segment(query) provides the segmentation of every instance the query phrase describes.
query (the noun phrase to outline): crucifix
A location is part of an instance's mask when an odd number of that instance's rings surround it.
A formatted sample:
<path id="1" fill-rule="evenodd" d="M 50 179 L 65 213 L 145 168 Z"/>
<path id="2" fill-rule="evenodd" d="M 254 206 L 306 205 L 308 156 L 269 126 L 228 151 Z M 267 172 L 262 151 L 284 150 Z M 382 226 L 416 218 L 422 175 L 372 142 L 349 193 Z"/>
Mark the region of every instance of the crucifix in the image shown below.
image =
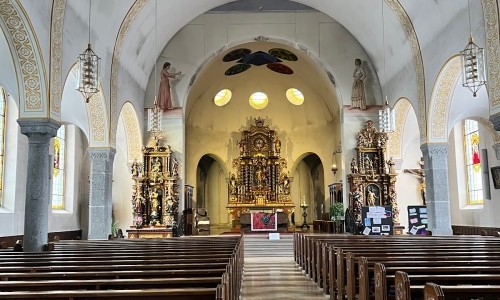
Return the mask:
<path id="1" fill-rule="evenodd" d="M 420 168 L 421 169 L 404 169 L 404 173 L 407 173 L 412 174 L 418 177 L 420 184 L 421 191 L 421 195 L 423 202 L 424 205 L 426 205 L 426 193 L 425 189 L 426 185 L 425 179 L 424 162 L 423 158 L 422 156 L 419 162 Z"/>

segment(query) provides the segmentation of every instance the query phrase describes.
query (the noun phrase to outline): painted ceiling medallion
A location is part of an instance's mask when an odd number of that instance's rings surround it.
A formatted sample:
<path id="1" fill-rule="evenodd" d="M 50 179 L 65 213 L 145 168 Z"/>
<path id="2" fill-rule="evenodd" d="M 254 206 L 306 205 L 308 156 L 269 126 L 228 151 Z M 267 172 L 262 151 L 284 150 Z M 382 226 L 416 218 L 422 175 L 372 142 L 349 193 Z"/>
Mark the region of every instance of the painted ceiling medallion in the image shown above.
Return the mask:
<path id="1" fill-rule="evenodd" d="M 223 62 L 228 62 L 237 60 L 237 64 L 229 68 L 225 71 L 225 75 L 230 76 L 238 74 L 250 69 L 252 65 L 257 66 L 266 65 L 268 69 L 278 73 L 288 75 L 293 74 L 293 70 L 289 67 L 281 63 L 284 61 L 296 61 L 298 60 L 297 56 L 288 50 L 280 48 L 274 48 L 268 51 L 268 53 L 261 51 L 257 51 L 252 53 L 250 49 L 244 48 L 239 48 L 230 52 L 223 57 Z"/>

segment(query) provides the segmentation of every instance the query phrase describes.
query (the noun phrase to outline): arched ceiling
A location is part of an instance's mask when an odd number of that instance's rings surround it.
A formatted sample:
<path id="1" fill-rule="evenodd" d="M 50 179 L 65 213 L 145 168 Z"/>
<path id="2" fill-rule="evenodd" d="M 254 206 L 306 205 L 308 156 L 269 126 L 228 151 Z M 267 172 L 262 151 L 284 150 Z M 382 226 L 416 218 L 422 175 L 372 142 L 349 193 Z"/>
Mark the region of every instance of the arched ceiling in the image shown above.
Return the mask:
<path id="1" fill-rule="evenodd" d="M 415 56 L 423 56 L 425 68 L 425 82 L 427 89 L 438 73 L 443 61 L 459 51 L 466 44 L 467 26 L 467 0 L 425 0 L 418 4 L 411 0 L 382 0 L 378 1 L 352 0 L 327 1 L 323 0 L 296 0 L 294 6 L 301 4 L 324 13 L 343 25 L 364 48 L 373 64 L 382 84 L 388 83 L 384 90 L 392 102 L 401 96 L 407 97 L 415 108 L 417 101 L 421 101 L 426 97 L 422 94 L 424 81 L 419 74 L 424 72 L 415 69 Z M 120 107 L 128 98 L 136 99 L 137 108 L 141 111 L 148 80 L 157 59 L 157 55 L 180 29 L 196 17 L 219 6 L 233 2 L 260 2 L 256 0 L 212 0 L 208 1 L 184 0 L 155 1 L 150 0 L 92 0 L 92 43 L 97 54 L 102 57 L 102 73 L 101 77 L 105 98 L 110 99 L 115 107 Z M 75 60 L 76 54 L 83 51 L 87 43 L 88 1 L 67 0 L 64 19 L 62 61 L 62 75 L 67 72 Z M 50 38 L 49 32 L 51 18 L 50 13 L 52 1 L 19 0 L 23 5 L 38 36 L 42 55 L 46 64 L 49 60 Z M 479 34 L 479 44 L 484 46 L 484 23 L 480 1 L 471 1 L 472 31 Z M 114 58 L 121 63 L 115 79 L 111 73 L 113 56 L 119 39 L 122 40 L 120 56 Z M 267 0 L 263 6 L 264 13 L 269 6 L 274 10 L 280 10 L 280 6 L 288 7 L 286 0 Z M 114 83 L 119 93 L 115 97 L 109 95 Z M 382 37 L 382 25 L 385 26 L 385 43 Z M 154 13 L 157 4 L 157 26 Z M 133 18 L 126 18 L 135 10 Z M 269 5 L 275 1 L 278 6 Z M 382 20 L 382 6 L 385 15 Z M 408 40 L 413 33 L 414 40 Z M 155 40 L 155 27 L 158 32 Z"/>
<path id="2" fill-rule="evenodd" d="M 217 129 L 231 131 L 243 124 L 241 119 L 250 115 L 259 116 L 275 115 L 281 119 L 280 123 L 284 128 L 305 127 L 313 127 L 332 122 L 339 112 L 339 106 L 334 87 L 327 77 L 326 72 L 319 67 L 312 58 L 299 50 L 276 42 L 251 42 L 242 44 L 223 51 L 211 59 L 200 71 L 189 93 L 189 97 L 186 106 L 186 121 L 191 126 L 207 126 L 207 119 L 202 116 L 203 113 L 213 116 L 217 114 L 217 118 L 209 118 L 213 124 L 208 125 L 215 130 Z M 252 53 L 259 51 L 267 53 L 270 49 L 280 48 L 290 51 L 298 57 L 297 61 L 283 61 L 279 63 L 293 69 L 293 74 L 288 75 L 272 71 L 264 65 L 258 66 L 253 65 L 247 70 L 241 73 L 229 76 L 223 74 L 226 70 L 237 64 L 237 60 L 226 62 L 222 60 L 224 56 L 234 50 L 241 48 L 251 49 Z M 261 110 L 255 110 L 249 106 L 249 96 L 256 92 L 265 92 L 269 98 L 269 103 L 267 107 Z M 292 105 L 286 98 L 285 93 L 290 88 L 297 88 L 304 94 L 305 100 L 301 106 Z M 228 89 L 232 91 L 232 99 L 225 107 L 216 107 L 213 101 L 214 96 L 222 89 Z"/>

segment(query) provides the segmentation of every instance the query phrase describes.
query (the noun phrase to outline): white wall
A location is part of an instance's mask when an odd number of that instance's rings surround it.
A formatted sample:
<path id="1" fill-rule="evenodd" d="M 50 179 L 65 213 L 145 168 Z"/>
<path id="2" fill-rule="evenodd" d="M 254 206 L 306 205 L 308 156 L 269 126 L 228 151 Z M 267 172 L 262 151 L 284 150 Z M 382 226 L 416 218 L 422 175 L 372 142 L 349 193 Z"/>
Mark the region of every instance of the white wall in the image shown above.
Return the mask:
<path id="1" fill-rule="evenodd" d="M 68 124 L 66 127 L 66 156 L 65 160 L 64 206 L 64 210 L 55 210 L 49 209 L 49 232 L 77 230 L 81 229 L 80 220 L 81 207 L 80 203 L 84 200 L 85 194 L 82 195 L 79 189 L 79 184 L 84 176 L 82 163 L 86 150 L 84 141 L 85 137 L 82 131 L 76 126 Z M 51 144 L 53 144 L 53 138 Z"/>
<path id="2" fill-rule="evenodd" d="M 28 140 L 26 136 L 21 134 L 17 121 L 17 110 L 11 97 L 8 102 L 7 115 L 6 151 L 5 153 L 3 205 L 0 209 L 0 236 L 24 235 L 24 206 L 26 195 L 28 148 Z M 54 211 L 49 207 L 49 232 L 80 230 L 82 202 L 88 201 L 88 186 L 85 190 L 81 188 L 88 175 L 85 169 L 85 162 L 84 157 L 87 150 L 87 145 L 85 137 L 82 131 L 74 125 L 68 125 L 66 132 L 66 157 L 65 180 L 65 210 Z"/>
<path id="3" fill-rule="evenodd" d="M 410 111 L 408 112 L 404 128 L 403 138 L 401 142 L 403 161 L 397 177 L 396 186 L 396 190 L 398 197 L 398 205 L 400 212 L 399 216 L 400 224 L 404 226 L 407 230 L 409 229 L 408 220 L 408 206 L 419 205 L 424 205 L 421 196 L 420 181 L 418 177 L 412 174 L 404 174 L 404 169 L 421 169 L 419 164 L 422 153 L 420 149 L 419 133 L 416 115 L 413 109 L 410 106 Z"/>
<path id="4" fill-rule="evenodd" d="M 500 198 L 500 190 L 495 190 L 493 186 L 493 182 L 491 178 L 491 172 L 488 170 L 490 182 L 491 200 L 484 200 L 484 205 L 467 205 L 466 177 L 465 172 L 463 133 L 463 122 L 459 121 L 454 127 L 450 135 L 449 142 L 449 171 L 451 216 L 453 225 L 490 226 L 496 227 L 500 226 L 500 218 L 496 212 L 500 211 L 500 204 L 498 201 Z M 489 168 L 500 165 L 499 161 L 497 160 L 492 146 L 494 142 L 490 132 L 482 125 L 479 123 L 480 149 L 487 149 L 488 153 Z M 484 159 L 482 160 L 482 168 Z"/>
<path id="5" fill-rule="evenodd" d="M 23 234 L 24 226 L 24 210 L 26 179 L 26 172 L 18 172 L 18 170 L 26 170 L 27 165 L 26 161 L 27 155 L 27 138 L 20 133 L 20 129 L 16 121 L 18 113 L 17 107 L 13 98 L 9 96 L 7 98 L 5 147 L 4 176 L 2 201 L 3 205 L 0 209 L 0 236 L 18 235 Z"/>
<path id="6" fill-rule="evenodd" d="M 114 158 L 113 169 L 112 196 L 112 208 L 114 220 L 117 224 L 118 228 L 122 229 L 124 234 L 126 234 L 126 229 L 130 228 L 133 224 L 132 193 L 134 181 L 132 180 L 132 176 L 130 172 L 128 161 L 128 156 L 127 152 L 128 148 L 125 128 L 122 117 L 120 117 L 118 122 L 116 148 L 116 153 Z"/>
<path id="7" fill-rule="evenodd" d="M 172 71 L 183 71 L 180 80 L 171 83 L 174 107 L 185 106 L 186 94 L 190 80 L 204 60 L 226 45 L 249 40 L 260 35 L 284 40 L 305 46 L 334 76 L 345 104 L 350 104 L 350 98 L 355 58 L 361 58 L 368 75 L 365 85 L 369 105 L 375 104 L 381 94 L 377 76 L 369 57 L 361 46 L 356 40 L 344 27 L 328 16 L 319 12 L 271 12 L 267 13 L 213 13 L 201 15 L 182 28 L 169 42 L 162 52 L 157 62 L 157 72 L 161 72 L 161 67 L 166 60 L 172 63 Z M 145 107 L 152 107 L 156 92 L 154 83 L 155 75 L 153 69 L 148 84 L 145 99 Z M 157 83 L 155 87 L 159 87 L 160 76 L 156 75 Z"/>
<path id="8" fill-rule="evenodd" d="M 224 171 L 218 162 L 214 161 L 208 170 L 207 175 L 207 189 L 206 193 L 207 197 L 206 201 L 207 205 L 208 215 L 210 218 L 211 225 L 228 225 L 229 221 L 229 216 L 226 207 L 227 202 L 221 200 L 228 199 L 228 187 L 224 172 Z"/>

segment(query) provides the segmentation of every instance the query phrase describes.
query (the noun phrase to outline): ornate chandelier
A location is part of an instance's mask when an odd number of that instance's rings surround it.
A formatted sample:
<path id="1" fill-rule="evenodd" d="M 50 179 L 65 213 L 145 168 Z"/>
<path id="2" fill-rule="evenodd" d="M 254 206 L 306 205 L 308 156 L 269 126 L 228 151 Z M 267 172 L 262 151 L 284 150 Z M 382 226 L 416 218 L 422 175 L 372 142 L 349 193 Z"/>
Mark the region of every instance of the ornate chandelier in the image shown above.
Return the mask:
<path id="1" fill-rule="evenodd" d="M 379 109 L 379 126 L 380 132 L 389 133 L 391 133 L 395 131 L 395 114 L 394 109 L 390 107 L 387 98 L 386 99 L 384 105 L 380 111 Z"/>
<path id="2" fill-rule="evenodd" d="M 460 52 L 462 60 L 462 86 L 468 88 L 472 93 L 475 98 L 480 87 L 486 84 L 486 71 L 484 57 L 484 49 L 477 46 L 474 42 L 472 37 L 472 33 L 470 17 L 470 4 L 468 0 L 469 23 L 470 33 L 469 37 L 469 41 L 467 45 L 464 50 Z"/>
<path id="3" fill-rule="evenodd" d="M 149 108 L 148 111 L 148 131 L 150 131 L 151 135 L 155 135 L 161 133 L 162 131 L 162 119 L 161 110 L 157 102 L 157 98 L 155 97 L 154 105 L 153 108 Z"/>
<path id="4" fill-rule="evenodd" d="M 99 81 L 100 63 L 100 59 L 91 48 L 90 37 L 91 31 L 91 27 L 90 23 L 91 19 L 91 0 L 90 0 L 89 11 L 89 40 L 87 49 L 81 54 L 77 55 L 78 61 L 78 66 L 77 79 L 78 85 L 77 90 L 82 94 L 88 104 L 91 97 L 95 94 L 99 92 Z"/>

